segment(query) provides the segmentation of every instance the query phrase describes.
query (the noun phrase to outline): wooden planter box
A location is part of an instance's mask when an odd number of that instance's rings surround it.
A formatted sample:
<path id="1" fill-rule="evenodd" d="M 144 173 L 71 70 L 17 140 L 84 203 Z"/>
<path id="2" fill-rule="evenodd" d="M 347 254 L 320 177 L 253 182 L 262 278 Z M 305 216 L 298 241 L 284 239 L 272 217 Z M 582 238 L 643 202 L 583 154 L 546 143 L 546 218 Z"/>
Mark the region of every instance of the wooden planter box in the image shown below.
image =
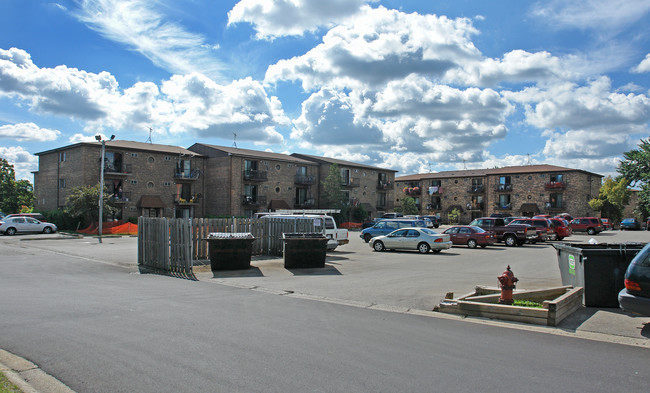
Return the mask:
<path id="1" fill-rule="evenodd" d="M 476 291 L 456 299 L 444 299 L 433 311 L 463 315 L 522 322 L 550 326 L 555 326 L 582 306 L 583 287 L 564 286 L 537 290 L 521 290 L 513 293 L 513 300 L 526 300 L 538 302 L 542 302 L 544 308 L 536 308 L 497 304 L 500 296 L 500 290 L 496 288 L 476 287 Z"/>

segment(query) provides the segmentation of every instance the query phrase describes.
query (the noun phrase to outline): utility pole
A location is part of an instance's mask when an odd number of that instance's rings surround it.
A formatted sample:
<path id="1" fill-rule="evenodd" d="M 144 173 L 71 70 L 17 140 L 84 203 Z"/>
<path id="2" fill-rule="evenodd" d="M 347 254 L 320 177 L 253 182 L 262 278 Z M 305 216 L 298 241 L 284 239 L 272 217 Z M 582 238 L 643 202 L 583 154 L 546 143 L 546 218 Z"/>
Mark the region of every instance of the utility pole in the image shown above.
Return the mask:
<path id="1" fill-rule="evenodd" d="M 99 204 L 99 215 L 98 222 L 99 220 L 98 229 L 98 239 L 99 243 L 102 243 L 103 221 L 103 200 L 104 178 L 105 152 L 105 145 L 106 141 L 100 135 L 96 135 L 95 139 L 101 142 L 101 153 L 100 176 L 100 181 Z M 110 140 L 114 140 L 115 135 L 111 135 Z"/>

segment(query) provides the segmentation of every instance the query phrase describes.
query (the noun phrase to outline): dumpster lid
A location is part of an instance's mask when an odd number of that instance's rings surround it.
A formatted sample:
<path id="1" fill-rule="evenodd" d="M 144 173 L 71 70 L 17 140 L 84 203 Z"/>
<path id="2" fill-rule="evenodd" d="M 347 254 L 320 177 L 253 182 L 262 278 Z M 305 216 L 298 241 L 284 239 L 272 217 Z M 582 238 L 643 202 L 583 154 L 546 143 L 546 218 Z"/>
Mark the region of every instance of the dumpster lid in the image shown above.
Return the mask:
<path id="1" fill-rule="evenodd" d="M 286 239 L 292 238 L 301 239 L 301 238 L 308 239 L 306 238 L 313 239 L 318 239 L 327 238 L 322 233 L 318 232 L 310 232 L 306 233 L 283 233 L 283 238 Z"/>
<path id="2" fill-rule="evenodd" d="M 216 232 L 215 232 L 211 232 L 208 236 L 208 239 L 254 239 L 254 236 L 250 233 L 241 232 L 241 233 Z"/>

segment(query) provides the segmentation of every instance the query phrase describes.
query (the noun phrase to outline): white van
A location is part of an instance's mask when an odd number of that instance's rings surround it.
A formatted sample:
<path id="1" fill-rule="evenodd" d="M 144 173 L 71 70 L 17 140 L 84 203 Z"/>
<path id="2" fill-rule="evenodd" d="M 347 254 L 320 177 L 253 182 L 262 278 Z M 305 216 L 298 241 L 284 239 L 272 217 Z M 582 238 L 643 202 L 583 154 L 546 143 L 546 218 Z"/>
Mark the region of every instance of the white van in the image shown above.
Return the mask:
<path id="1" fill-rule="evenodd" d="M 319 227 L 325 226 L 325 234 L 329 240 L 327 246 L 328 250 L 334 250 L 340 245 L 348 244 L 349 242 L 347 229 L 338 229 L 335 221 L 332 216 L 317 214 L 280 214 L 271 213 L 262 215 L 260 213 L 262 219 L 280 219 L 312 218 L 320 220 L 316 222 L 316 226 Z"/>

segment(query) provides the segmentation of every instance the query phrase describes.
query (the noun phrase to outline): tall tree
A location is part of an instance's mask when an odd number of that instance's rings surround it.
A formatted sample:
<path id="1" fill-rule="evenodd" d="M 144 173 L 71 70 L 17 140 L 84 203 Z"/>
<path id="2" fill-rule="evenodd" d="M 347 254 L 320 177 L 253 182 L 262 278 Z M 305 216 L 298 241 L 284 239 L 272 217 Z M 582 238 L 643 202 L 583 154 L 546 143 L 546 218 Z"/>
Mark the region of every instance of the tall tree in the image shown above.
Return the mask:
<path id="1" fill-rule="evenodd" d="M 407 215 L 415 215 L 419 214 L 419 212 L 415 199 L 411 197 L 405 197 L 401 199 L 401 205 L 400 209 L 402 214 Z M 394 209 L 397 210 L 399 209 Z"/>
<path id="2" fill-rule="evenodd" d="M 15 180 L 15 175 L 14 166 L 10 164 L 6 159 L 0 157 L 0 210 L 7 214 L 19 212 L 22 205 L 27 209 L 32 208 L 34 199 L 33 192 L 33 187 L 29 181 L 25 180 Z"/>
<path id="3" fill-rule="evenodd" d="M 650 216 L 650 138 L 647 139 L 641 139 L 638 148 L 624 153 L 623 155 L 624 159 L 620 163 L 617 170 L 622 176 L 628 180 L 630 186 L 639 187 L 637 211 L 644 217 Z"/>
<path id="4" fill-rule="evenodd" d="M 602 217 L 610 218 L 614 222 L 619 222 L 622 218 L 623 210 L 628 203 L 631 191 L 628 188 L 629 181 L 625 177 L 615 180 L 609 175 L 605 180 L 600 189 L 598 198 L 592 199 L 589 203 L 590 207 L 601 212 Z"/>
<path id="5" fill-rule="evenodd" d="M 99 214 L 99 204 L 100 184 L 93 186 L 81 186 L 73 188 L 66 201 L 66 212 L 72 216 L 90 220 L 97 223 Z M 116 208 L 114 207 L 107 188 L 105 186 L 103 196 L 103 220 L 116 212 Z"/>
<path id="6" fill-rule="evenodd" d="M 340 209 L 348 202 L 342 189 L 342 181 L 341 172 L 338 165 L 335 163 L 330 165 L 328 176 L 321 182 L 323 191 L 322 197 L 325 207 L 333 209 Z"/>

